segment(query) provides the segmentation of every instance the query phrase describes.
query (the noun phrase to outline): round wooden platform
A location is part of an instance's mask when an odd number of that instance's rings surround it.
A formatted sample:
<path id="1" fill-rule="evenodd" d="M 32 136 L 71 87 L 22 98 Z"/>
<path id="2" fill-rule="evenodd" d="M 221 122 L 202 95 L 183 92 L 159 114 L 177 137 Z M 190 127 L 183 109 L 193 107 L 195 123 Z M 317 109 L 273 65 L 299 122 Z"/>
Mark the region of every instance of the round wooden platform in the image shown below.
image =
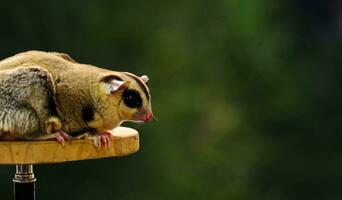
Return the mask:
<path id="1" fill-rule="evenodd" d="M 72 140 L 63 146 L 55 141 L 0 141 L 0 164 L 31 164 L 54 163 L 82 160 L 91 159 L 95 159 L 107 157 L 111 157 L 124 156 L 138 151 L 139 147 L 139 134 L 135 129 L 123 127 L 119 127 L 111 131 L 113 136 L 110 147 L 102 147 L 98 149 L 94 146 L 93 141 L 88 139 Z"/>

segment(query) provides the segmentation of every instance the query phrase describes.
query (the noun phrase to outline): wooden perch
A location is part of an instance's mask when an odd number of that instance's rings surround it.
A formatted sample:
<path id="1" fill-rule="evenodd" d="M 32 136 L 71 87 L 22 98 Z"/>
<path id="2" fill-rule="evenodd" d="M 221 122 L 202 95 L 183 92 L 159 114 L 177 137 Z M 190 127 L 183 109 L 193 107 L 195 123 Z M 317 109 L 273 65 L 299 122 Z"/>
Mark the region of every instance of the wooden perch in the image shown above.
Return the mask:
<path id="1" fill-rule="evenodd" d="M 110 147 L 102 147 L 98 149 L 94 146 L 93 141 L 88 139 L 72 140 L 63 146 L 55 141 L 0 141 L 0 164 L 30 164 L 53 163 L 91 159 L 95 159 L 109 157 L 124 156 L 138 151 L 139 147 L 139 137 L 138 133 L 135 129 L 123 127 L 119 127 L 111 131 L 113 136 Z"/>

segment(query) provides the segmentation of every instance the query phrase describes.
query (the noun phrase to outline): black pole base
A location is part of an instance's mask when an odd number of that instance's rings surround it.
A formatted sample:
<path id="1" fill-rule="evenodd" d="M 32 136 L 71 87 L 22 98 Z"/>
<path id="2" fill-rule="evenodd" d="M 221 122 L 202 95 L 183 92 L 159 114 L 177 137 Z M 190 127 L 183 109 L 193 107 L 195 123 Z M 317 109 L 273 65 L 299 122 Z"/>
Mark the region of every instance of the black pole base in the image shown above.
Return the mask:
<path id="1" fill-rule="evenodd" d="M 35 182 L 30 182 L 32 183 L 14 183 L 14 199 L 17 200 L 35 200 Z"/>
<path id="2" fill-rule="evenodd" d="M 33 166 L 31 165 L 16 165 L 16 172 L 15 176 L 13 180 L 14 184 L 14 199 L 17 200 L 35 200 L 35 185 L 36 179 L 33 172 Z"/>

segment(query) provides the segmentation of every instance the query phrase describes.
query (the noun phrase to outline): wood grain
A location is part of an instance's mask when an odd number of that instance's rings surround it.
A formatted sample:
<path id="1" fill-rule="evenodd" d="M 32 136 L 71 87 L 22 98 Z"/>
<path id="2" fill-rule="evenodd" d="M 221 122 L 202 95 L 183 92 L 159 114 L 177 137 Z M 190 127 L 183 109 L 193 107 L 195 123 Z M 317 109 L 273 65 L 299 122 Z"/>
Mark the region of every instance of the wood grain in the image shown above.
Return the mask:
<path id="1" fill-rule="evenodd" d="M 126 156 L 139 150 L 139 133 L 134 129 L 123 127 L 119 127 L 111 131 L 111 132 L 114 137 L 111 141 L 111 147 L 102 147 L 99 149 L 94 146 L 93 141 L 88 139 L 72 140 L 63 146 L 55 141 L 0 141 L 0 164 L 32 164 L 51 163 L 55 163 L 91 159 L 97 159 L 107 157 Z"/>

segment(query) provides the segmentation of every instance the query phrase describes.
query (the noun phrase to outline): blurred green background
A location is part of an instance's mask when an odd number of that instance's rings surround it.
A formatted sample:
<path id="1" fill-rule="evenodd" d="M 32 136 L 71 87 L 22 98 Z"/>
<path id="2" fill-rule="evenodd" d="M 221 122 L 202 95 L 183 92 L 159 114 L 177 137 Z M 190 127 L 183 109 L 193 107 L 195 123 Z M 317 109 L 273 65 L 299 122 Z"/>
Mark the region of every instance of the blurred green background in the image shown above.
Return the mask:
<path id="1" fill-rule="evenodd" d="M 109 200 L 186 199 L 245 200 L 342 199 L 342 164 L 341 103 L 342 70 L 339 66 L 342 60 L 342 5 L 339 1 L 299 0 L 261 0 L 257 1 L 237 0 L 183 0 L 97 1 L 12 1 L 2 0 L 1 5 L 0 57 L 5 58 L 16 53 L 32 49 L 65 52 L 81 63 L 89 63 L 115 70 L 128 71 L 139 75 L 146 74 L 150 76 L 149 86 L 152 92 L 154 112 L 159 120 L 145 125 L 125 124 L 139 130 L 141 139 L 141 148 L 139 152 L 128 157 L 83 161 L 51 165 L 36 165 L 35 170 L 37 178 L 37 199 L 86 199 Z M 12 199 L 14 166 L 0 166 L 0 199 Z"/>

